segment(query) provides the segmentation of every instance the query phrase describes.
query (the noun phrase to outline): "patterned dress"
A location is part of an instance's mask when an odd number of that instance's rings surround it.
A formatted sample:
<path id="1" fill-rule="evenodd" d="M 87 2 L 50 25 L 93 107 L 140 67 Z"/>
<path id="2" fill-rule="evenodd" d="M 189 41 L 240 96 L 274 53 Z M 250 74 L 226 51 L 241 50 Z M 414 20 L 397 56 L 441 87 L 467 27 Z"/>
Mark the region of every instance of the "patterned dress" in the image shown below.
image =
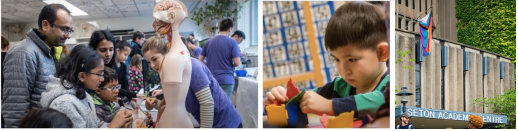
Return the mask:
<path id="1" fill-rule="evenodd" d="M 131 66 L 131 69 L 129 71 L 129 90 L 132 92 L 138 93 L 139 90 L 144 87 L 143 79 L 143 75 L 141 70 L 137 69 L 135 66 Z"/>

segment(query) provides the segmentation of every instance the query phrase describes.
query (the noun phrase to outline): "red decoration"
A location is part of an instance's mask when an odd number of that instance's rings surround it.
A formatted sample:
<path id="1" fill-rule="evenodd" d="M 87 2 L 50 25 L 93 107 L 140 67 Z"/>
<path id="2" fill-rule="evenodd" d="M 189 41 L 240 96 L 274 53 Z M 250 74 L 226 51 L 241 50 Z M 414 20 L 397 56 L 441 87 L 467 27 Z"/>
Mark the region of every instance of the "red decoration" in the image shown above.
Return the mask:
<path id="1" fill-rule="evenodd" d="M 287 84 L 287 90 L 286 94 L 288 98 L 288 99 L 292 99 L 294 97 L 298 94 L 300 93 L 300 91 L 293 83 L 291 77 Z"/>

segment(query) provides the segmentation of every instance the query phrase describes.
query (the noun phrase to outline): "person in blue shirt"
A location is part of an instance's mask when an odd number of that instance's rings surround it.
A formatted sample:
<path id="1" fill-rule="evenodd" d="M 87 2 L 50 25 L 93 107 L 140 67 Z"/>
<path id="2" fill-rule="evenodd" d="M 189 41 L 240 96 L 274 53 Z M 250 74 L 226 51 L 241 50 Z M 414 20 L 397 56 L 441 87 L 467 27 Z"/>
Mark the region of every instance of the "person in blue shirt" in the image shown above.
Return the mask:
<path id="1" fill-rule="evenodd" d="M 206 57 L 206 64 L 210 71 L 214 77 L 218 82 L 220 86 L 225 92 L 230 99 L 235 83 L 234 74 L 234 67 L 239 66 L 241 63 L 240 57 L 241 55 L 237 42 L 229 37 L 232 31 L 232 28 L 234 25 L 232 20 L 227 18 L 223 20 L 219 23 L 219 34 L 207 41 L 203 47 L 202 52 L 198 59 L 203 62 Z"/>
<path id="2" fill-rule="evenodd" d="M 410 115 L 406 113 L 403 113 L 401 117 L 400 116 L 401 124 L 396 126 L 396 129 L 415 129 L 415 127 L 411 124 L 413 123 L 409 123 L 410 117 Z"/>
<path id="3" fill-rule="evenodd" d="M 203 49 L 199 47 L 193 42 L 194 41 L 190 39 L 186 39 L 186 43 L 188 47 L 192 52 L 195 58 L 199 58 L 200 53 L 201 55 L 202 50 Z"/>

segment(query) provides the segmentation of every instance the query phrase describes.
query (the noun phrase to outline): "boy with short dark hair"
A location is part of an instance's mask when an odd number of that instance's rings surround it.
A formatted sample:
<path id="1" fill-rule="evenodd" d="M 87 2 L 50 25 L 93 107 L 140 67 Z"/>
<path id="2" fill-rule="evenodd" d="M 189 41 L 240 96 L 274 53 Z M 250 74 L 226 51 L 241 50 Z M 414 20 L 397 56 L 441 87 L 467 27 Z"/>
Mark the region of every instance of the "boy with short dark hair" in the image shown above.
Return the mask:
<path id="1" fill-rule="evenodd" d="M 119 110 L 121 106 L 116 102 L 119 100 L 118 96 L 119 90 L 121 86 L 118 83 L 118 76 L 115 70 L 112 69 L 108 67 L 105 67 L 103 76 L 105 81 L 101 82 L 101 83 L 99 88 L 95 90 L 95 93 L 90 93 L 93 99 L 96 109 L 96 113 L 99 119 L 100 119 L 108 123 L 110 123 L 113 119 L 115 115 Z"/>
<path id="2" fill-rule="evenodd" d="M 300 101 L 300 107 L 303 113 L 311 113 L 319 115 L 325 114 L 334 116 L 346 112 L 355 111 L 355 117 L 361 117 L 365 114 L 375 115 L 378 108 L 385 102 L 383 94 L 387 82 L 390 80 L 389 73 L 385 64 L 389 57 L 389 50 L 387 40 L 385 20 L 384 14 L 381 9 L 371 4 L 364 2 L 348 2 L 337 9 L 329 21 L 325 35 L 325 46 L 333 58 L 337 70 L 340 75 L 331 82 L 313 91 L 307 91 Z M 266 94 L 267 98 L 264 104 L 270 104 L 275 101 L 284 102 L 288 101 L 285 87 L 276 87 Z"/>

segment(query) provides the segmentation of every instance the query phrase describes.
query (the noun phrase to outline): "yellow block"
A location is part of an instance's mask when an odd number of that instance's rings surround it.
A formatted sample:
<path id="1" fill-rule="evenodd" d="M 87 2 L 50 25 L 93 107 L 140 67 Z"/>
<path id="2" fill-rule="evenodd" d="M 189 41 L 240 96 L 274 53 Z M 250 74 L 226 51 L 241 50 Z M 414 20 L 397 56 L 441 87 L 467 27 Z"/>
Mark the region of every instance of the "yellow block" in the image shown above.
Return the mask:
<path id="1" fill-rule="evenodd" d="M 288 116 L 287 112 L 285 108 L 285 104 L 280 105 L 280 106 L 273 104 L 271 105 L 267 105 L 265 109 L 266 109 L 266 111 L 268 119 L 268 123 L 271 125 L 283 126 L 287 126 L 288 124 Z"/>
<path id="2" fill-rule="evenodd" d="M 342 113 L 339 115 L 335 117 L 329 117 L 328 120 L 327 128 L 352 128 L 353 126 L 354 115 L 354 111 L 350 111 L 352 112 L 346 112 Z"/>

